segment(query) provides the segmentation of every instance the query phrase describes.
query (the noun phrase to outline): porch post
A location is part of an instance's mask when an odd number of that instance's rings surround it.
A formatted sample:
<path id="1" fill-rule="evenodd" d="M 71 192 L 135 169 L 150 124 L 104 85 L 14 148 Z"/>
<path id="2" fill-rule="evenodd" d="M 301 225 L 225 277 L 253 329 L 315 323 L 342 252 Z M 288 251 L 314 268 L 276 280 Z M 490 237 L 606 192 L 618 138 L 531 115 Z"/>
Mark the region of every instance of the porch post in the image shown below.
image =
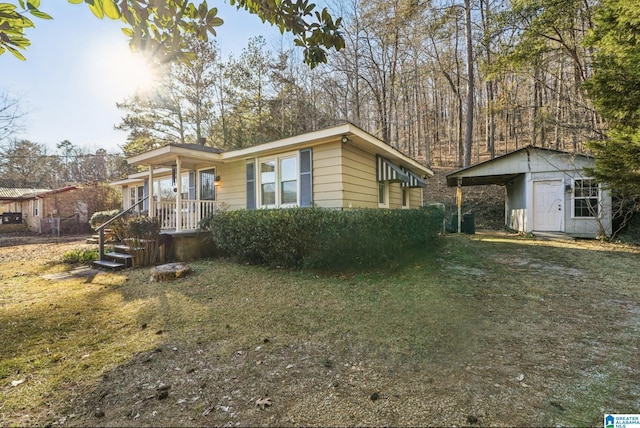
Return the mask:
<path id="1" fill-rule="evenodd" d="M 177 156 L 176 163 L 176 186 L 177 190 L 176 201 L 176 232 L 182 231 L 182 191 L 181 168 L 181 158 Z"/>
<path id="2" fill-rule="evenodd" d="M 154 190 L 153 181 L 154 177 L 153 170 L 153 165 L 149 164 L 148 166 L 149 172 L 149 184 L 148 189 L 149 187 L 148 202 L 148 212 L 149 210 L 148 216 L 152 218 L 156 218 L 155 209 L 155 203 L 153 195 Z"/>
<path id="3" fill-rule="evenodd" d="M 458 222 L 457 227 L 457 232 L 461 234 L 462 216 L 462 177 L 458 177 L 458 182 L 456 198 L 457 202 L 458 215 L 457 222 Z"/>

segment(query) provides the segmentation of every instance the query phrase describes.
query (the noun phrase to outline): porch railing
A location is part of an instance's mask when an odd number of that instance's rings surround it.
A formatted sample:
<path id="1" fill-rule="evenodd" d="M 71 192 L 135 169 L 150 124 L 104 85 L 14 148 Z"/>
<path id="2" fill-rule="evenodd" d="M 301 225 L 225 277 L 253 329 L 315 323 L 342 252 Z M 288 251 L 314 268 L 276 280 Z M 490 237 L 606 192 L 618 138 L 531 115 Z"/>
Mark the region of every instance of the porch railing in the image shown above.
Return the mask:
<path id="1" fill-rule="evenodd" d="M 198 229 L 201 220 L 217 212 L 217 203 L 213 201 L 181 200 L 180 205 L 180 216 L 178 216 L 178 203 L 174 201 L 159 201 L 154 203 L 155 211 L 155 216 L 159 219 L 161 229 L 170 229 L 178 231 L 191 230 Z M 178 224 L 178 217 L 180 217 L 180 224 Z"/>

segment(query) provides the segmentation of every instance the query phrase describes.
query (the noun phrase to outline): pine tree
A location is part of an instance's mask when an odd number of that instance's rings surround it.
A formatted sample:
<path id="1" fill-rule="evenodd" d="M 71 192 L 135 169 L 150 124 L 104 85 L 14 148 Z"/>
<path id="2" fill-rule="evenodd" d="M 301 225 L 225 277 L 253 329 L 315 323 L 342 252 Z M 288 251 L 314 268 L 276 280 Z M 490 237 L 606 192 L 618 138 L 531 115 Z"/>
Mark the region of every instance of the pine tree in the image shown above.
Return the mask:
<path id="1" fill-rule="evenodd" d="M 595 50 L 594 61 L 595 74 L 587 83 L 587 88 L 597 109 L 610 126 L 607 135 L 603 140 L 591 142 L 590 147 L 596 155 L 596 167 L 593 173 L 600 180 L 607 183 L 624 195 L 640 195 L 640 4 L 635 0 L 605 0 L 594 17 L 595 28 L 588 43 Z"/>

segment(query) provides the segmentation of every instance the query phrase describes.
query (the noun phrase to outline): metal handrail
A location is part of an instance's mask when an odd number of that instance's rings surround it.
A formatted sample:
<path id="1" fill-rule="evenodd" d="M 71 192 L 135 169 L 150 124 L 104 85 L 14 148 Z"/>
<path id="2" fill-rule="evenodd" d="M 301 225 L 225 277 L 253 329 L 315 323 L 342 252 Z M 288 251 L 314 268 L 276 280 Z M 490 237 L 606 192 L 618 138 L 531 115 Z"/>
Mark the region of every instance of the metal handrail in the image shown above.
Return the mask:
<path id="1" fill-rule="evenodd" d="M 149 195 L 140 200 L 130 207 L 122 211 L 95 229 L 99 234 L 99 261 L 104 261 L 104 230 L 106 226 L 107 226 L 117 219 L 120 218 L 133 209 L 144 202 L 149 199 Z"/>

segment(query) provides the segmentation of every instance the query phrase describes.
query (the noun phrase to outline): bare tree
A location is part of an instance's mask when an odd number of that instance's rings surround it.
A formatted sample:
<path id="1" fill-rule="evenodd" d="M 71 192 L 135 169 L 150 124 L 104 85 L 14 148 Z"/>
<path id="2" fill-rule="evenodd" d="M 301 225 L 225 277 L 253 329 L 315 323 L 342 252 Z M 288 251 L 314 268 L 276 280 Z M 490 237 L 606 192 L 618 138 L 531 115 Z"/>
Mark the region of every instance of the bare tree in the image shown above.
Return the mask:
<path id="1" fill-rule="evenodd" d="M 23 129 L 22 121 L 25 117 L 27 112 L 23 110 L 20 98 L 12 94 L 7 90 L 0 90 L 0 146 L 6 143 L 6 140 L 15 135 L 15 134 Z"/>

